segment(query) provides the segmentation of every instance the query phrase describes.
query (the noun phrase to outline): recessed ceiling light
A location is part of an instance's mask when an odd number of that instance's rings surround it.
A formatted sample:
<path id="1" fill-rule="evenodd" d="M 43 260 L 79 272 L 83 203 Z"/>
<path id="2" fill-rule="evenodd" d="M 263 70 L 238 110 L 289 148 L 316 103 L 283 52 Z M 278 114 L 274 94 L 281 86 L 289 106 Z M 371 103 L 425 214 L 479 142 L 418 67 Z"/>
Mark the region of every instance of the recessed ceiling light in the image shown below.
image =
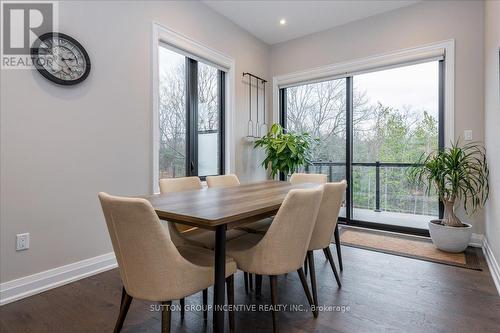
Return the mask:
<path id="1" fill-rule="evenodd" d="M 282 20 L 281 18 L 279 22 L 280 24 L 281 25 L 285 25 L 286 23 L 286 21 L 283 17 Z"/>

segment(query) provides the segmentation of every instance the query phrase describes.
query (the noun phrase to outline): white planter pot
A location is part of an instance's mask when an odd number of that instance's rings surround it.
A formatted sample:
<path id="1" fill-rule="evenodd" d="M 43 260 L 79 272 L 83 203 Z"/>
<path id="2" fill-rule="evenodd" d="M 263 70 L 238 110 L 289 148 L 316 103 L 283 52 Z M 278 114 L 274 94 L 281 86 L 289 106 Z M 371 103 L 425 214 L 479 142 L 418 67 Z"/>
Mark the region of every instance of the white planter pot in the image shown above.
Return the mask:
<path id="1" fill-rule="evenodd" d="M 435 246 L 439 249 L 444 251 L 456 253 L 463 252 L 467 247 L 470 241 L 472 234 L 472 226 L 469 224 L 463 223 L 467 226 L 463 227 L 454 227 L 446 226 L 439 224 L 440 220 L 434 220 L 429 222 L 429 232 L 432 240 Z"/>

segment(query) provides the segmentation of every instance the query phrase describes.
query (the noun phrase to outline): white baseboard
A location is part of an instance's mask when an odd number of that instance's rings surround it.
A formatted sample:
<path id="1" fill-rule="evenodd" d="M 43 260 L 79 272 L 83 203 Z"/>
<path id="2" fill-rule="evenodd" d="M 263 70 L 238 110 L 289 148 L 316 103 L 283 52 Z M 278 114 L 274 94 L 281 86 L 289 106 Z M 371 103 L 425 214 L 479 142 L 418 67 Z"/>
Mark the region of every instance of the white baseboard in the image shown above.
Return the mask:
<path id="1" fill-rule="evenodd" d="M 38 273 L 0 284 L 0 306 L 12 302 L 76 281 L 117 267 L 114 251 L 106 254 L 84 260 L 63 266 Z"/>
<path id="2" fill-rule="evenodd" d="M 483 234 L 472 233 L 471 239 L 469 243 L 469 246 L 476 247 L 480 248 L 483 247 L 483 242 L 484 238 Z"/>
<path id="3" fill-rule="evenodd" d="M 496 287 L 499 295 L 500 295 L 500 267 L 498 262 L 494 256 L 494 255 L 490 247 L 486 237 L 484 237 L 483 244 L 483 252 L 485 256 L 490 272 Z"/>

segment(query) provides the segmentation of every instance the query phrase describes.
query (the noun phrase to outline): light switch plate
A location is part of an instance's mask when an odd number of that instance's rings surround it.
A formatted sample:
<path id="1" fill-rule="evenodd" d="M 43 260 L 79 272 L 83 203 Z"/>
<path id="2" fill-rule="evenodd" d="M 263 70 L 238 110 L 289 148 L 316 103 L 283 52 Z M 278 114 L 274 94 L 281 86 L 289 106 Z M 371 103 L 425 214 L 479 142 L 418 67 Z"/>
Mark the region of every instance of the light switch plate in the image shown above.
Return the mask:
<path id="1" fill-rule="evenodd" d="M 29 248 L 30 238 L 30 234 L 28 233 L 23 233 L 21 234 L 17 234 L 16 237 L 16 251 L 26 250 Z"/>
<path id="2" fill-rule="evenodd" d="M 465 130 L 464 133 L 464 140 L 467 141 L 472 141 L 473 139 L 473 135 L 472 130 Z"/>

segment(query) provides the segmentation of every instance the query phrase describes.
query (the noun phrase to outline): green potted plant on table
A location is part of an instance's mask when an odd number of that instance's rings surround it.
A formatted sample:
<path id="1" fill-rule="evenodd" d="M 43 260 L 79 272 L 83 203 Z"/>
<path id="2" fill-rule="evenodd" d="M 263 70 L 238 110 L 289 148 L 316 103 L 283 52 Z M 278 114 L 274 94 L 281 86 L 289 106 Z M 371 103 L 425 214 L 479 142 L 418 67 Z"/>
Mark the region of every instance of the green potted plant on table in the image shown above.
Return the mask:
<path id="1" fill-rule="evenodd" d="M 267 155 L 262 164 L 269 171 L 272 178 L 282 171 L 285 175 L 289 175 L 297 171 L 299 167 L 307 165 L 311 163 L 311 155 L 310 150 L 315 140 L 311 138 L 308 133 L 285 133 L 283 129 L 280 125 L 275 123 L 267 134 L 255 142 L 254 148 L 262 147 Z"/>
<path id="2" fill-rule="evenodd" d="M 487 202 L 489 192 L 488 177 L 489 173 L 484 146 L 476 143 L 469 143 L 460 147 L 457 140 L 451 147 L 423 156 L 417 166 L 412 168 L 409 175 L 412 183 L 426 187 L 428 194 L 434 189 L 437 193 L 444 206 L 444 214 L 442 219 L 429 221 L 429 232 L 435 246 L 441 250 L 458 253 L 464 251 L 467 247 L 472 234 L 472 226 L 461 221 L 455 214 L 455 205 L 462 202 L 465 212 L 469 215 L 474 213 Z"/>

